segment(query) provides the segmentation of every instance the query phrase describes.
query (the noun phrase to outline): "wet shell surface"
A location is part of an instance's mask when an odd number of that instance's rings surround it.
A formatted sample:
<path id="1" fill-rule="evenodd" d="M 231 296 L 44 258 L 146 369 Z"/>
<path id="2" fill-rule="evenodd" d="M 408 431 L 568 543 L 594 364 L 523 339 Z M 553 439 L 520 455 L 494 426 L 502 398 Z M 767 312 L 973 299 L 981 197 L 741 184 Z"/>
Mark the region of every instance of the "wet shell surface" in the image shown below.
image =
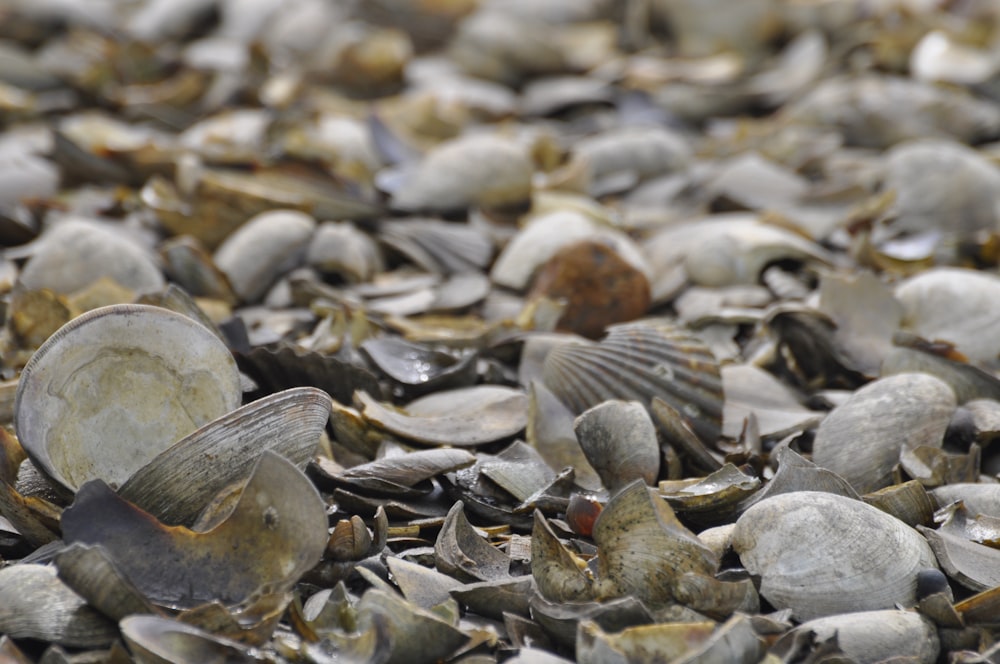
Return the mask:
<path id="1" fill-rule="evenodd" d="M 610 399 L 635 400 L 649 407 L 653 397 L 659 397 L 687 418 L 694 431 L 705 441 L 713 442 L 718 438 L 721 428 L 723 392 L 718 364 L 707 347 L 687 332 L 668 323 L 642 322 L 612 326 L 604 340 L 597 343 L 583 341 L 562 344 L 552 349 L 545 360 L 542 373 L 544 384 L 577 414 Z"/>
<path id="2" fill-rule="evenodd" d="M 751 507 L 737 520 L 732 545 L 748 571 L 761 577 L 760 594 L 777 609 L 791 609 L 795 618 L 802 621 L 835 614 L 892 608 L 896 603 L 909 608 L 916 603 L 916 584 L 918 571 L 936 567 L 935 557 L 927 543 L 916 531 L 883 512 L 860 501 L 826 493 L 804 491 L 778 495 L 761 501 Z"/>
<path id="3" fill-rule="evenodd" d="M 113 305 L 86 313 L 64 326 L 42 345 L 24 369 L 16 395 L 15 422 L 19 441 L 34 463 L 59 485 L 73 492 L 88 479 L 100 478 L 116 487 L 170 445 L 197 428 L 239 406 L 241 393 L 238 370 L 228 349 L 213 332 L 189 318 L 162 308 L 140 305 Z"/>

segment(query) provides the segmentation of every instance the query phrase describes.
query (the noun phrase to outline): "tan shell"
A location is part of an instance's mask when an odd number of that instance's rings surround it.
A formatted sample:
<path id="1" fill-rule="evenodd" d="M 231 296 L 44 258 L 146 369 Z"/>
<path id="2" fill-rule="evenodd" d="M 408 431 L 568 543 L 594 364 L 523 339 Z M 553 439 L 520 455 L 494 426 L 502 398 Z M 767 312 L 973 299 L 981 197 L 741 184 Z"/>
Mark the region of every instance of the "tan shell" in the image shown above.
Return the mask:
<path id="1" fill-rule="evenodd" d="M 241 393 L 238 370 L 229 350 L 211 331 L 189 318 L 161 308 L 141 305 L 115 305 L 94 310 L 63 326 L 40 347 L 24 369 L 16 395 L 15 416 L 18 439 L 34 463 L 59 485 L 73 492 L 88 479 L 100 478 L 117 487 L 157 454 L 193 430 L 239 406 Z"/>
<path id="2" fill-rule="evenodd" d="M 856 662 L 867 663 L 899 658 L 924 664 L 932 664 L 937 661 L 940 646 L 937 628 L 919 613 L 911 611 L 881 610 L 830 616 L 809 621 L 792 630 L 783 640 L 808 631 L 814 632 L 816 643 L 825 641 L 836 635 L 836 643 L 844 654 Z"/>
<path id="3" fill-rule="evenodd" d="M 776 609 L 790 608 L 797 620 L 806 620 L 839 613 L 892 608 L 896 603 L 912 607 L 916 602 L 916 579 L 918 571 L 936 567 L 935 558 L 926 541 L 915 531 L 896 519 L 860 501 L 831 494 L 806 491 L 783 494 L 765 499 L 749 508 L 737 521 L 732 546 L 749 572 L 761 577 L 760 592 Z"/>

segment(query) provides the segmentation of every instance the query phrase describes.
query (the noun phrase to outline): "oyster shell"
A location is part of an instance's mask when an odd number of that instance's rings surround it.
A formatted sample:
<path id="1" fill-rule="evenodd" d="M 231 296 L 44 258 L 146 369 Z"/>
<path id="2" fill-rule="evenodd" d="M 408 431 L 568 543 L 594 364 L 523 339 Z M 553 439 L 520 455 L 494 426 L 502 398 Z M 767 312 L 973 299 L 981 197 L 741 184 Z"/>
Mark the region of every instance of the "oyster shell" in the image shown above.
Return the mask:
<path id="1" fill-rule="evenodd" d="M 239 406 L 241 395 L 239 375 L 229 350 L 212 332 L 189 318 L 161 308 L 142 305 L 113 305 L 86 313 L 61 328 L 40 347 L 22 373 L 16 397 L 15 424 L 19 440 L 33 462 L 57 484 L 72 493 L 89 479 L 100 478 L 117 487 L 169 445 L 197 428 Z"/>
<path id="2" fill-rule="evenodd" d="M 832 494 L 800 490 L 767 498 L 752 506 L 737 520 L 732 545 L 749 573 L 760 575 L 760 594 L 777 609 L 790 608 L 797 619 L 806 620 L 841 613 L 892 608 L 897 603 L 903 606 L 915 606 L 917 575 L 923 569 L 936 568 L 935 558 L 926 541 L 914 530 L 893 517 L 860 501 Z"/>

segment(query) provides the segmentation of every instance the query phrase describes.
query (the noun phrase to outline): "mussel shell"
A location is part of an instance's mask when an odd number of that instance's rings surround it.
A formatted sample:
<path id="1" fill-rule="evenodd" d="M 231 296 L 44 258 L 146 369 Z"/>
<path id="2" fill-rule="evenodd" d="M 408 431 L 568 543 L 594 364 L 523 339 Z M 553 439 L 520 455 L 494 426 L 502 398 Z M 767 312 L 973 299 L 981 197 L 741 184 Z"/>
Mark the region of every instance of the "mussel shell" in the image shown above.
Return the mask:
<path id="1" fill-rule="evenodd" d="M 917 575 L 920 570 L 936 567 L 934 555 L 924 538 L 897 519 L 860 501 L 825 493 L 803 491 L 778 495 L 756 503 L 738 519 L 733 536 L 733 547 L 748 571 L 761 577 L 760 594 L 777 609 L 790 608 L 797 619 L 804 620 L 840 613 L 891 608 L 896 604 L 915 606 Z"/>
<path id="2" fill-rule="evenodd" d="M 88 479 L 100 478 L 117 486 L 164 449 L 198 427 L 238 407 L 241 397 L 239 375 L 230 351 L 211 331 L 189 318 L 161 308 L 142 305 L 115 305 L 90 311 L 62 327 L 40 347 L 24 369 L 16 395 L 15 416 L 18 438 L 35 465 L 62 487 L 72 492 Z"/>
<path id="3" fill-rule="evenodd" d="M 639 322 L 610 327 L 607 336 L 599 343 L 584 342 L 563 344 L 552 349 L 545 360 L 542 373 L 544 384 L 577 414 L 610 399 L 635 400 L 649 408 L 653 397 L 660 397 L 684 416 L 702 440 L 710 444 L 715 443 L 721 433 L 723 392 L 718 362 L 704 344 L 682 329 L 665 322 Z"/>

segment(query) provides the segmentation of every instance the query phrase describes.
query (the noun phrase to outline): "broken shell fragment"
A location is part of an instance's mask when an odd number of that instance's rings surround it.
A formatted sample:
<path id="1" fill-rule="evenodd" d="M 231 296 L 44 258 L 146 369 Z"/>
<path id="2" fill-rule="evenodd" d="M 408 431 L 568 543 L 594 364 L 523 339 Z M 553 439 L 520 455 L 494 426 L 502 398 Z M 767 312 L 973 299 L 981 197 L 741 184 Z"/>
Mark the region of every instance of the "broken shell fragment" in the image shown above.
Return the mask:
<path id="1" fill-rule="evenodd" d="M 62 527 L 65 541 L 104 546 L 115 565 L 151 600 L 162 605 L 186 607 L 216 600 L 226 603 L 240 603 L 266 586 L 272 590 L 289 588 L 321 559 L 327 542 L 327 518 L 324 504 L 309 479 L 290 462 L 269 450 L 262 455 L 231 513 L 213 529 L 200 533 L 181 526 L 167 527 L 112 492 L 102 481 L 92 481 L 80 488 L 73 504 L 63 512 Z M 233 551 L 239 551 L 244 563 L 238 567 L 232 564 Z"/>
<path id="2" fill-rule="evenodd" d="M 406 439 L 426 444 L 441 445 L 473 446 L 514 436 L 525 428 L 527 420 L 527 396 L 521 391 L 498 386 L 477 386 L 438 392 L 411 402 L 401 412 L 377 401 L 364 392 L 358 392 L 355 397 L 365 419 L 382 429 Z"/>
<path id="3" fill-rule="evenodd" d="M 16 564 L 0 569 L 0 632 L 14 638 L 34 638 L 72 647 L 91 648 L 107 646 L 117 637 L 115 625 L 91 607 L 59 578 L 55 567 L 35 564 Z"/>
<path id="4" fill-rule="evenodd" d="M 91 311 L 65 325 L 39 348 L 22 373 L 16 397 L 16 427 L 19 440 L 33 462 L 60 486 L 72 492 L 91 479 L 99 478 L 117 487 L 157 454 L 198 427 L 237 408 L 241 397 L 239 375 L 229 350 L 212 332 L 189 318 L 161 308 L 142 305 L 115 305 Z"/>
<path id="5" fill-rule="evenodd" d="M 732 545 L 748 571 L 761 577 L 760 594 L 777 609 L 790 608 L 797 619 L 806 620 L 839 613 L 892 608 L 895 604 L 915 606 L 917 574 L 923 569 L 936 567 L 934 555 L 922 536 L 895 518 L 860 501 L 826 493 L 800 491 L 767 498 L 750 507 L 737 521 Z"/>
<path id="6" fill-rule="evenodd" d="M 243 484 L 266 449 L 278 453 L 302 470 L 314 456 L 330 412 L 330 397 L 324 391 L 302 386 L 272 394 L 233 411 L 201 427 L 162 452 L 133 474 L 119 489 L 119 495 L 167 524 L 191 525 L 207 504 L 218 494 Z"/>
<path id="7" fill-rule="evenodd" d="M 595 523 L 593 537 L 599 548 L 598 577 L 595 587 L 599 599 L 633 595 L 652 608 L 669 604 L 676 595 L 681 576 L 689 571 L 712 576 L 720 564 L 715 554 L 698 540 L 696 536 L 681 524 L 668 504 L 641 481 L 637 480 L 623 489 L 606 505 Z"/>
<path id="8" fill-rule="evenodd" d="M 641 403 L 610 400 L 587 410 L 576 419 L 574 428 L 578 441 L 588 460 L 597 472 L 606 488 L 613 494 L 634 480 L 641 479 L 648 485 L 654 484 L 659 473 L 660 453 L 654 425 L 646 408 Z"/>
<path id="9" fill-rule="evenodd" d="M 152 615 L 135 615 L 122 619 L 119 624 L 122 636 L 138 662 L 142 664 L 162 664 L 166 662 L 177 664 L 193 664 L 210 661 L 242 662 L 247 663 L 265 661 L 254 655 L 252 649 L 232 640 L 216 636 L 199 628 L 166 618 Z"/>

